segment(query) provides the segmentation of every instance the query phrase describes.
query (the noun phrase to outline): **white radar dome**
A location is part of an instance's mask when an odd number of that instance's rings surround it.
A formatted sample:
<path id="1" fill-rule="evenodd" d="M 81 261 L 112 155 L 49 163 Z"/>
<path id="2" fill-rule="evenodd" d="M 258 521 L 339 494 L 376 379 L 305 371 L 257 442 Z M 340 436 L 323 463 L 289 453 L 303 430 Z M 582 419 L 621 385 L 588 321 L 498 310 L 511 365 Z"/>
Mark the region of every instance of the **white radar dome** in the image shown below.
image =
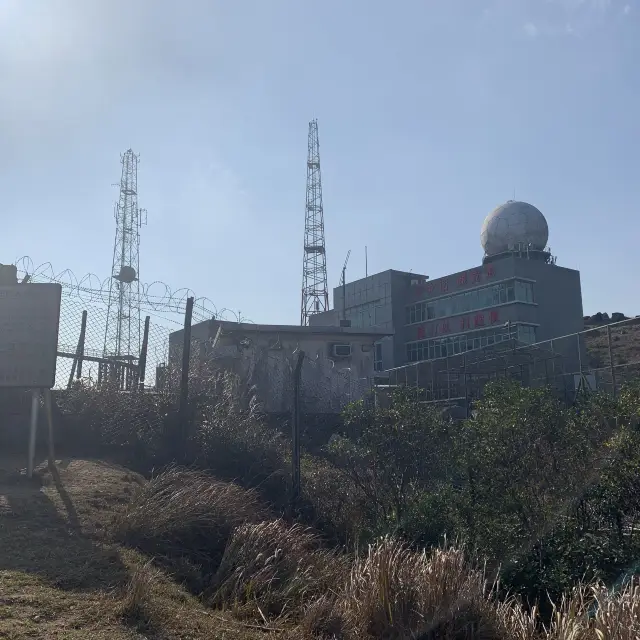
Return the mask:
<path id="1" fill-rule="evenodd" d="M 481 232 L 481 243 L 486 256 L 494 255 L 518 248 L 528 248 L 541 251 L 546 248 L 549 234 L 547 221 L 542 213 L 534 206 L 525 202 L 517 201 L 508 201 L 491 212 L 484 221 Z"/>

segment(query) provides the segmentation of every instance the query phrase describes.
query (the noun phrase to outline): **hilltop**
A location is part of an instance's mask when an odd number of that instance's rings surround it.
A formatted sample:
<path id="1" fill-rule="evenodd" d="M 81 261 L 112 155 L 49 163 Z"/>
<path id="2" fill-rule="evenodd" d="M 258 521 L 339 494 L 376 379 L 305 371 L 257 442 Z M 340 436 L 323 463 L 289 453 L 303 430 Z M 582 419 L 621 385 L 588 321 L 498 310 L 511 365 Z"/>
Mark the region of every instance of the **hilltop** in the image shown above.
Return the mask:
<path id="1" fill-rule="evenodd" d="M 621 374 L 625 373 L 631 363 L 640 363 L 640 318 L 631 318 L 621 313 L 614 313 L 610 316 L 606 313 L 597 313 L 593 315 L 585 317 L 585 330 L 589 330 L 584 335 L 589 358 L 589 363 L 592 368 L 598 369 L 610 366 L 609 345 L 607 326 L 611 328 L 611 344 L 615 366 L 622 368 Z"/>

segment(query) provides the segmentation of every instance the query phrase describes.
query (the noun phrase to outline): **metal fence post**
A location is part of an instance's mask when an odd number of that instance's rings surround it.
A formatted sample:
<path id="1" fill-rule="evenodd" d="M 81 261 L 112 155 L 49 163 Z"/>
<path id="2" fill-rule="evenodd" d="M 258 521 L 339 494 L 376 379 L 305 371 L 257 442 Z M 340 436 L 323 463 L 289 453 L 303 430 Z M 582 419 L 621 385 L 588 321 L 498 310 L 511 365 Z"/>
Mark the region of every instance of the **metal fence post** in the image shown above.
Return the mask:
<path id="1" fill-rule="evenodd" d="M 607 325 L 607 331 L 608 349 L 610 364 L 612 383 L 612 393 L 614 398 L 616 398 L 616 387 L 617 385 L 616 380 L 615 367 L 613 355 L 612 340 L 611 333 L 611 329 L 610 325 Z"/>
<path id="2" fill-rule="evenodd" d="M 180 393 L 179 414 L 181 423 L 180 426 L 183 446 L 186 442 L 186 428 L 189 382 L 190 349 L 191 343 L 191 329 L 194 298 L 190 296 L 186 302 L 184 325 L 182 362 Z"/>
<path id="3" fill-rule="evenodd" d="M 82 313 L 81 328 L 76 352 L 76 356 L 73 360 L 72 366 L 68 382 L 67 388 L 70 389 L 72 385 L 74 376 L 76 373 L 76 366 L 77 368 L 77 379 L 80 379 L 82 372 L 82 357 L 84 354 L 84 349 L 86 332 L 87 316 L 87 312 L 85 309 Z"/>
<path id="4" fill-rule="evenodd" d="M 292 511 L 297 500 L 300 494 L 300 392 L 301 372 L 303 361 L 305 356 L 304 351 L 299 351 L 294 373 L 293 398 L 292 441 L 292 479 L 291 502 Z"/>
<path id="5" fill-rule="evenodd" d="M 141 390 L 144 390 L 144 385 L 146 373 L 146 366 L 148 346 L 148 342 L 150 323 L 150 316 L 146 316 L 141 351 L 138 364 L 138 385 Z"/>

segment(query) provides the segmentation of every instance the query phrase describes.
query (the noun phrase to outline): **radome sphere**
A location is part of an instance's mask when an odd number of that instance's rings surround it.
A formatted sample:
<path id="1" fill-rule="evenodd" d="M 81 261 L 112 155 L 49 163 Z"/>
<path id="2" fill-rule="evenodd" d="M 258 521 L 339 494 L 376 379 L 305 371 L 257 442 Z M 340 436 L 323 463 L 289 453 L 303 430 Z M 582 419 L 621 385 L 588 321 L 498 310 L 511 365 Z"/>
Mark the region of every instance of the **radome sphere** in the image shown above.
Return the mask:
<path id="1" fill-rule="evenodd" d="M 549 234 L 547 221 L 542 213 L 534 206 L 526 202 L 510 200 L 492 211 L 485 219 L 481 231 L 481 243 L 486 256 L 494 255 L 518 248 L 527 248 L 541 251 L 546 248 Z"/>

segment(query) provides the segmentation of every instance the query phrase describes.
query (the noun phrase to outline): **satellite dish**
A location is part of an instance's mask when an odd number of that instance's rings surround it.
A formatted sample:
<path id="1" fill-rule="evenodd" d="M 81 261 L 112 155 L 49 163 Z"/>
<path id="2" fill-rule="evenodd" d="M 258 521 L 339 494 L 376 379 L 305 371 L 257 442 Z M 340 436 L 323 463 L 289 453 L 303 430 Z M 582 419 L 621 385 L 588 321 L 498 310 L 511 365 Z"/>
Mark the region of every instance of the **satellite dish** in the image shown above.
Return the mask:
<path id="1" fill-rule="evenodd" d="M 129 284 L 137 280 L 137 275 L 136 271 L 133 267 L 129 266 L 122 266 L 118 275 L 112 276 L 117 280 L 122 283 Z"/>

